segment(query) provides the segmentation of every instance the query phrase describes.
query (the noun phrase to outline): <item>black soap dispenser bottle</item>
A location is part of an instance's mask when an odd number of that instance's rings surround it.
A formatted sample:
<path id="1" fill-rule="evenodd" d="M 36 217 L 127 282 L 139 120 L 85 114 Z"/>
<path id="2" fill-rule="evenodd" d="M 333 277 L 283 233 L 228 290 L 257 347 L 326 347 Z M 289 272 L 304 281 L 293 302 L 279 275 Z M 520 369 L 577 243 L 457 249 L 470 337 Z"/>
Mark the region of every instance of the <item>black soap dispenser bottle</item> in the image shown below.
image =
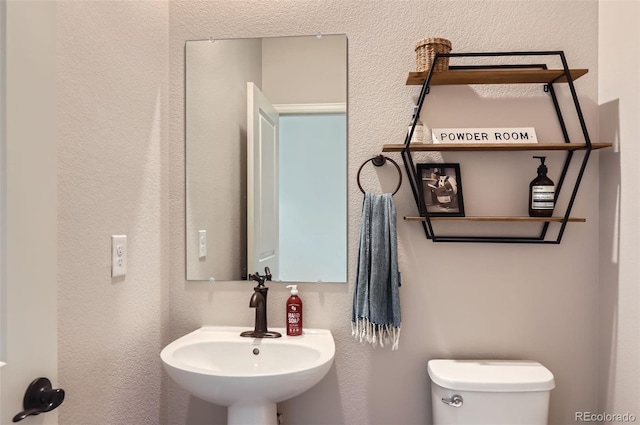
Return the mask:
<path id="1" fill-rule="evenodd" d="M 555 204 L 555 187 L 553 181 L 547 177 L 547 172 L 548 170 L 545 161 L 546 157 L 542 156 L 534 156 L 534 158 L 540 159 L 541 163 L 537 170 L 537 177 L 531 181 L 529 195 L 529 215 L 532 217 L 551 217 L 552 215 Z"/>

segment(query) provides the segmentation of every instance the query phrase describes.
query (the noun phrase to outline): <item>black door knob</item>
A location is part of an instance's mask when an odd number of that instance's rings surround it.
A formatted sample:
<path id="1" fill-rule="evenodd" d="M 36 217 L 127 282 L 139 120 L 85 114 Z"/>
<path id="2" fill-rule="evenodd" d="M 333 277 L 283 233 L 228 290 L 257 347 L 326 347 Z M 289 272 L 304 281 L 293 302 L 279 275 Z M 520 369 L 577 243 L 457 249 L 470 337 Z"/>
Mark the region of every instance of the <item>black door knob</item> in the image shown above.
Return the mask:
<path id="1" fill-rule="evenodd" d="M 38 378 L 31 383 L 26 390 L 23 402 L 23 411 L 14 416 L 13 423 L 18 422 L 29 416 L 38 414 L 48 412 L 58 407 L 64 400 L 65 394 L 64 390 L 60 388 L 54 389 L 49 379 L 45 378 Z"/>

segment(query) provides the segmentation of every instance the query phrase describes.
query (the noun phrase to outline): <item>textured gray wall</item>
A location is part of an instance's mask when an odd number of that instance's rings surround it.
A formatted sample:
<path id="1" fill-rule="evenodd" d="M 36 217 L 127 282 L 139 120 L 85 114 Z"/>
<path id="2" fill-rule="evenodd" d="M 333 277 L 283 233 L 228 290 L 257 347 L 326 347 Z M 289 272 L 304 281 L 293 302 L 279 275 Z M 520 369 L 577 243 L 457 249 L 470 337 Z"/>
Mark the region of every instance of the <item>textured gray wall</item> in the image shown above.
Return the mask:
<path id="1" fill-rule="evenodd" d="M 162 345 L 163 324 L 168 323 L 167 278 L 169 272 L 168 177 L 167 120 L 167 2 L 73 2 L 57 2 L 58 38 L 58 170 L 59 363 L 60 385 L 68 392 L 60 411 L 60 423 L 73 425 L 96 424 L 160 424 L 162 373 L 158 355 Z M 128 266 L 125 278 L 111 278 L 110 237 L 114 234 L 127 234 Z"/>

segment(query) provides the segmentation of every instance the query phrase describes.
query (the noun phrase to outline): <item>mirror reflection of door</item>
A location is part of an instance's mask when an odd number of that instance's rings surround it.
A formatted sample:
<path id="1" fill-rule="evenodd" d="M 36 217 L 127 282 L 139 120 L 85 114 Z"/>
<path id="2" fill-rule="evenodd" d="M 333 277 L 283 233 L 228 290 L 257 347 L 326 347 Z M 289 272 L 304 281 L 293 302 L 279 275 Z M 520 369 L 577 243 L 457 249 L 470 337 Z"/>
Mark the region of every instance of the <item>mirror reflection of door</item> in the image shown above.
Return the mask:
<path id="1" fill-rule="evenodd" d="M 265 267 L 269 267 L 271 274 L 275 279 L 279 279 L 279 185 L 278 169 L 279 153 L 278 143 L 279 139 L 279 115 L 273 106 L 253 82 L 247 82 L 247 89 L 247 195 L 247 238 L 248 272 L 264 274 Z"/>
<path id="2" fill-rule="evenodd" d="M 275 281 L 342 281 L 346 279 L 346 263 L 342 260 L 346 255 L 346 188 L 344 184 L 346 177 L 346 114 L 340 105 L 327 109 L 327 105 L 277 105 L 284 113 L 279 113 L 253 82 L 247 83 L 247 137 L 248 141 L 247 160 L 247 188 L 248 258 L 249 272 L 262 274 L 268 266 Z"/>
<path id="3" fill-rule="evenodd" d="M 187 280 L 243 280 L 248 273 L 264 272 L 264 265 L 277 257 L 277 266 L 269 265 L 274 279 L 291 282 L 346 282 L 347 254 L 347 184 L 346 167 L 347 40 L 345 35 L 314 36 L 188 41 L 185 46 L 185 198 L 186 270 Z M 278 166 L 257 169 L 247 164 L 247 152 L 253 148 L 248 136 L 247 82 L 253 82 L 280 113 L 280 136 L 287 118 L 298 119 L 304 112 L 328 118 L 331 114 L 343 114 L 338 139 L 343 147 L 338 153 L 328 154 L 328 148 L 335 141 L 318 137 L 331 126 L 327 123 L 302 131 L 303 137 L 294 138 L 295 153 L 290 155 L 282 149 L 282 137 L 270 139 L 273 143 L 271 160 L 279 162 Z M 269 211 L 269 217 L 260 213 L 260 243 L 255 245 L 254 257 L 262 259 L 258 264 L 249 259 L 249 228 L 257 222 L 249 216 L 248 202 L 259 202 L 259 211 Z M 257 201 L 247 190 L 257 174 L 263 184 Z M 267 129 L 277 122 L 262 114 L 263 136 L 271 136 L 278 131 Z M 338 177 L 342 179 L 335 190 L 324 187 Z M 311 107 L 312 111 L 299 111 L 300 106 Z M 317 160 L 321 155 L 328 155 L 324 161 Z M 333 239 L 330 244 L 322 237 Z M 277 181 L 279 185 L 263 183 Z M 334 262 L 325 260 L 330 255 Z"/>

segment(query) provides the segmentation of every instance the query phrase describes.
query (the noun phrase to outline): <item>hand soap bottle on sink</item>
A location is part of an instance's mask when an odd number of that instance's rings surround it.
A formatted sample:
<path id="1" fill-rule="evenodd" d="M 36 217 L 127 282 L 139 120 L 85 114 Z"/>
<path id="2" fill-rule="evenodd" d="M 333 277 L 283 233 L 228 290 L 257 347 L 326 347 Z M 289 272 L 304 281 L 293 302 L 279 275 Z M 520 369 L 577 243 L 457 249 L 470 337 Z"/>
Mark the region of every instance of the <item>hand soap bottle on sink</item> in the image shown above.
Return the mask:
<path id="1" fill-rule="evenodd" d="M 287 288 L 291 288 L 291 294 L 286 303 L 286 332 L 288 336 L 298 336 L 302 335 L 303 325 L 303 310 L 302 301 L 298 295 L 297 285 L 288 285 Z"/>

